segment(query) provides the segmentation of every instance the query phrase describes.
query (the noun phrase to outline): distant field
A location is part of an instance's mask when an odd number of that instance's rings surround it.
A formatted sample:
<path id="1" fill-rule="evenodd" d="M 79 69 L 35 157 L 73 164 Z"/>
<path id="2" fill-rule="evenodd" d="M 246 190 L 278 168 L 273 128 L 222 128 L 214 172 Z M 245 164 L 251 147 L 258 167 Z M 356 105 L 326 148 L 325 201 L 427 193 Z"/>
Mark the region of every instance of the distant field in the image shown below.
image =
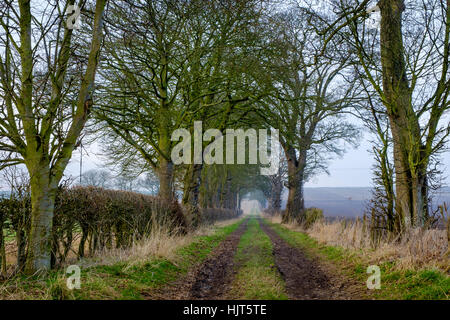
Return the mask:
<path id="1" fill-rule="evenodd" d="M 333 216 L 354 217 L 363 216 L 366 205 L 366 201 L 360 200 L 306 200 L 305 203 L 307 207 L 317 207 L 323 210 L 326 216 Z"/>
<path id="2" fill-rule="evenodd" d="M 323 209 L 326 216 L 335 217 L 341 216 L 344 217 L 357 217 L 363 215 L 368 201 L 371 197 L 371 188 L 365 187 L 363 188 L 305 188 L 305 205 L 308 207 L 317 207 Z M 450 204 L 450 187 L 444 187 L 433 195 L 433 206 L 441 205 L 444 202 Z M 285 208 L 287 196 L 287 191 L 283 195 L 282 207 Z"/>

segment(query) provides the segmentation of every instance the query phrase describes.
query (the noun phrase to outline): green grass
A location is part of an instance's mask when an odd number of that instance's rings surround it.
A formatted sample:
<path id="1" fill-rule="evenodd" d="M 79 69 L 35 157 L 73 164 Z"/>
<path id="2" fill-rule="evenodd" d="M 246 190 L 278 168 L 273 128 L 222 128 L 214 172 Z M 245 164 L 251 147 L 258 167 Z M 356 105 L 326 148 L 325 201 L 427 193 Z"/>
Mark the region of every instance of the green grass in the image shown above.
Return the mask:
<path id="1" fill-rule="evenodd" d="M 379 265 L 381 272 L 381 290 L 371 290 L 373 298 L 380 299 L 398 299 L 441 300 L 446 300 L 450 299 L 450 277 L 439 270 L 396 270 L 394 261 L 380 263 Z M 346 275 L 355 279 L 364 285 L 369 275 L 366 273 L 367 267 L 371 264 L 361 251 L 353 251 L 340 247 L 319 244 L 316 240 L 304 233 L 290 230 L 279 224 L 273 224 L 264 219 L 264 223 L 269 225 L 276 231 L 279 236 L 291 245 L 303 249 L 310 257 L 315 256 L 330 261 L 339 266 L 340 270 Z"/>
<path id="2" fill-rule="evenodd" d="M 3 234 L 4 232 L 4 238 L 6 243 L 14 241 L 16 236 L 16 233 L 12 230 L 8 228 L 7 230 L 6 225 L 8 225 L 11 223 L 7 221 L 9 220 L 5 221 L 4 222 L 4 229 Z"/>
<path id="3" fill-rule="evenodd" d="M 62 270 L 58 271 L 52 271 L 44 281 L 36 278 L 17 278 L 13 281 L 18 283 L 23 295 L 17 295 L 23 299 L 92 299 L 112 299 L 117 300 L 124 299 L 129 300 L 144 299 L 143 292 L 165 285 L 183 275 L 191 268 L 202 261 L 230 234 L 237 229 L 243 220 L 231 225 L 217 229 L 212 235 L 198 237 L 189 245 L 179 248 L 173 261 L 165 259 L 152 259 L 143 264 L 130 266 L 125 263 L 118 263 L 106 266 L 98 266 L 82 269 L 81 278 L 81 289 L 71 291 L 67 289 L 65 276 Z M 2 293 L 0 290 L 0 300 Z"/>
<path id="4" fill-rule="evenodd" d="M 186 273 L 192 266 L 205 260 L 208 255 L 230 234 L 235 231 L 242 221 L 219 229 L 213 235 L 199 237 L 189 245 L 178 249 L 176 254 L 177 258 L 173 261 L 162 259 L 158 259 L 149 261 L 143 265 L 135 266 L 129 268 L 124 264 L 119 264 L 108 267 L 103 266 L 92 268 L 84 278 L 88 280 L 83 289 L 75 291 L 77 299 L 92 299 L 92 294 L 102 293 L 99 298 L 114 299 L 142 299 L 141 291 L 162 286 L 172 281 Z M 98 277 L 104 274 L 107 277 Z M 93 286 L 91 291 L 90 289 L 91 284 Z M 109 295 L 110 291 L 114 296 Z M 108 290 L 101 290 L 105 288 Z"/>
<path id="5" fill-rule="evenodd" d="M 377 296 L 381 298 L 390 299 L 395 299 L 401 296 L 401 299 L 412 300 L 450 300 L 450 277 L 444 274 L 439 270 L 427 269 L 429 270 L 392 270 L 392 266 L 388 264 L 383 264 L 380 266 L 382 274 L 382 288 Z M 383 284 L 385 289 L 383 291 Z"/>
<path id="6" fill-rule="evenodd" d="M 285 292 L 284 283 L 275 266 L 275 262 L 272 252 L 272 243 L 270 239 L 260 228 L 258 221 L 252 217 L 249 222 L 247 231 L 242 236 L 235 257 L 236 264 L 239 268 L 231 289 L 230 295 L 239 299 L 260 300 L 277 300 L 288 299 Z"/>

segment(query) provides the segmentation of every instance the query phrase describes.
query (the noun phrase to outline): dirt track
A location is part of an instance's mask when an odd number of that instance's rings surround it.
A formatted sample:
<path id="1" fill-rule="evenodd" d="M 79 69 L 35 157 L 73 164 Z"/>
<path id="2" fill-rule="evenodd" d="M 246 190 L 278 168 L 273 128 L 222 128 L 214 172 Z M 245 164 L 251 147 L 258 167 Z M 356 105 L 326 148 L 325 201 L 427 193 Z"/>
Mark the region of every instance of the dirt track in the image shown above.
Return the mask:
<path id="1" fill-rule="evenodd" d="M 258 219 L 261 228 L 269 237 L 273 243 L 273 253 L 276 266 L 285 282 L 286 292 L 289 298 L 294 300 L 333 299 L 345 300 L 350 299 L 362 299 L 367 298 L 361 284 L 353 282 L 339 274 L 332 266 L 326 265 L 308 257 L 299 249 L 292 247 L 286 242 L 270 227 Z M 239 266 L 235 265 L 234 258 L 241 236 L 247 230 L 248 218 L 215 249 L 207 260 L 183 277 L 166 287 L 146 295 L 149 299 L 199 299 L 203 300 L 234 299 L 227 294 Z"/>
<path id="2" fill-rule="evenodd" d="M 290 299 L 301 300 L 305 300 L 320 299 L 324 300 L 337 299 L 357 299 L 361 297 L 362 292 L 358 292 L 359 287 L 358 284 L 352 282 L 336 274 L 331 274 L 331 270 L 324 270 L 325 266 L 321 265 L 317 262 L 309 258 L 300 250 L 291 246 L 287 243 L 271 228 L 260 221 L 260 227 L 271 239 L 274 247 L 273 251 L 277 268 L 285 281 L 286 289 Z"/>
<path id="3" fill-rule="evenodd" d="M 330 299 L 331 297 L 329 292 L 331 285 L 328 277 L 316 264 L 306 258 L 304 254 L 299 250 L 290 246 L 275 233 L 275 231 L 260 221 L 260 228 L 269 236 L 273 243 L 273 251 L 275 258 L 276 265 L 284 280 L 288 294 L 291 299 Z"/>
<path id="4" fill-rule="evenodd" d="M 241 236 L 247 229 L 248 219 L 247 219 L 217 247 L 206 261 L 189 272 L 184 276 L 172 283 L 167 287 L 142 293 L 146 298 L 154 300 L 183 300 L 188 299 L 195 300 L 199 299 L 210 300 L 216 300 L 221 299 L 226 292 L 233 278 L 235 268 L 234 263 L 234 258 Z"/>
<path id="5" fill-rule="evenodd" d="M 190 292 L 189 299 L 208 299 L 212 300 L 221 298 L 226 291 L 233 278 L 234 264 L 234 257 L 242 234 L 246 231 L 248 220 L 246 220 L 239 228 L 224 240 L 216 250 L 213 256 L 203 263 L 196 273 L 195 281 L 192 286 Z"/>

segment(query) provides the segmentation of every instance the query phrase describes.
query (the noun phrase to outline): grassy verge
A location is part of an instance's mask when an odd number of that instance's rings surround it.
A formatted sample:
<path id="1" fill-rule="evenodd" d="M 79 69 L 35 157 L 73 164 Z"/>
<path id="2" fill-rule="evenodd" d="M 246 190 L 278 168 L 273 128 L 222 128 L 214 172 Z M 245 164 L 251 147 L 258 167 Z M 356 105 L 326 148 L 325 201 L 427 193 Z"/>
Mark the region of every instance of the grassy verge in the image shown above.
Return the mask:
<path id="1" fill-rule="evenodd" d="M 122 299 L 143 299 L 142 293 L 146 290 L 162 286 L 184 274 L 195 265 L 202 262 L 227 236 L 237 229 L 243 220 L 218 229 L 212 235 L 196 237 L 189 245 L 178 248 L 173 259 L 161 259 L 150 258 L 146 262 L 135 265 L 123 262 L 110 265 L 96 266 L 83 269 L 81 275 L 81 289 L 68 290 L 66 284 L 67 278 L 62 270 L 52 272 L 45 280 L 34 278 L 16 278 L 0 286 L 0 299 L 6 298 L 19 299 L 109 299 L 115 300 Z"/>
<path id="2" fill-rule="evenodd" d="M 446 300 L 450 299 L 450 277 L 441 271 L 436 269 L 426 270 L 397 270 L 395 267 L 395 261 L 377 263 L 381 271 L 381 289 L 377 290 L 373 290 L 373 297 L 379 299 L 414 299 L 437 300 Z M 279 236 L 291 245 L 301 248 L 310 256 L 318 256 L 337 265 L 344 274 L 357 280 L 365 283 L 369 276 L 366 272 L 368 266 L 372 264 L 362 251 L 353 251 L 340 247 L 331 246 L 320 244 L 314 239 L 304 233 L 290 230 L 279 224 L 274 224 L 264 219 L 264 223 L 268 224 L 276 231 Z"/>
<path id="3" fill-rule="evenodd" d="M 239 268 L 238 272 L 234 280 L 230 294 L 234 298 L 239 299 L 262 300 L 276 300 L 287 299 L 287 295 L 285 294 L 284 283 L 275 266 L 275 262 L 272 253 L 272 243 L 270 239 L 261 229 L 257 220 L 252 218 L 249 222 L 247 231 L 242 235 L 235 258 L 236 263 Z"/>

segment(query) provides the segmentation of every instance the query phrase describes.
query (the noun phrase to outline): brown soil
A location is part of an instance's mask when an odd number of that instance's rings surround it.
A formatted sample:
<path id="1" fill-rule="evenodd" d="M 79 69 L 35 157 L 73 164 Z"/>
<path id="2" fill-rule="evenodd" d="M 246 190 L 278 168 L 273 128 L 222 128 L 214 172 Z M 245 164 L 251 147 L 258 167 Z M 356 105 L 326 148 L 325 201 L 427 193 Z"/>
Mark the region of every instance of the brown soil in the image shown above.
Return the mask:
<path id="1" fill-rule="evenodd" d="M 273 243 L 273 252 L 277 269 L 284 279 L 287 293 L 290 299 L 301 300 L 323 299 L 329 300 L 368 299 L 368 292 L 363 283 L 359 283 L 349 279 L 333 264 L 308 257 L 299 249 L 291 246 L 277 235 L 274 230 L 260 221 L 261 228 L 269 237 Z M 193 299 L 191 300 L 204 300 L 233 299 L 230 290 L 234 276 L 239 268 L 233 260 L 242 234 L 246 231 L 248 220 L 246 220 L 215 249 L 207 260 L 200 264 L 186 275 L 167 286 L 142 293 L 147 299 L 178 300 Z"/>
<path id="2" fill-rule="evenodd" d="M 223 299 L 233 279 L 235 268 L 234 257 L 242 234 L 246 231 L 248 220 L 246 220 L 215 249 L 209 258 L 196 268 L 185 276 L 166 287 L 156 291 L 141 293 L 149 299 L 178 300 L 190 299 L 191 300 L 214 300 Z"/>
<path id="3" fill-rule="evenodd" d="M 275 231 L 265 224 L 260 221 L 260 225 L 262 229 L 270 238 L 273 243 L 273 253 L 275 257 L 276 265 L 285 282 L 287 292 L 290 299 L 303 300 L 323 299 L 326 300 L 336 299 L 340 300 L 355 299 L 363 299 L 365 295 L 363 286 L 346 278 L 334 269 L 307 258 L 303 252 L 296 248 L 292 247 L 280 237 Z"/>
<path id="4" fill-rule="evenodd" d="M 205 299 L 212 300 L 221 298 L 231 283 L 233 278 L 234 264 L 234 257 L 242 234 L 246 231 L 248 220 L 246 220 L 240 227 L 223 241 L 213 256 L 203 263 L 201 267 L 198 269 L 195 280 L 190 291 L 190 299 Z"/>

